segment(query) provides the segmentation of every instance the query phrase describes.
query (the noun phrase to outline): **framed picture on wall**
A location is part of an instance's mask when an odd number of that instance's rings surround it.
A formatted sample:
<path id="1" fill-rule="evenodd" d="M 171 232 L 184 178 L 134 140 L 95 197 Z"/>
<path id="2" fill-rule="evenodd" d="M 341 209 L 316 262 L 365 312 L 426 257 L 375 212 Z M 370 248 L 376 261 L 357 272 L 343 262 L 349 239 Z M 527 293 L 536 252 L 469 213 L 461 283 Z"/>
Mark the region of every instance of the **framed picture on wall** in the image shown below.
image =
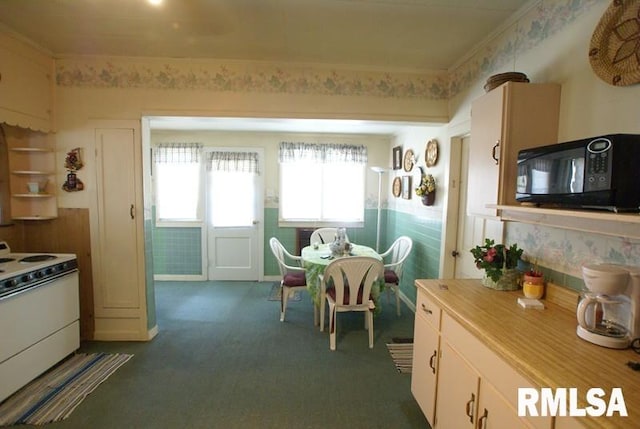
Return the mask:
<path id="1" fill-rule="evenodd" d="M 393 155 L 393 170 L 398 170 L 402 168 L 402 147 L 400 146 L 395 146 L 392 151 Z"/>
<path id="2" fill-rule="evenodd" d="M 410 199 L 411 197 L 411 176 L 402 176 L 402 197 L 405 199 Z"/>

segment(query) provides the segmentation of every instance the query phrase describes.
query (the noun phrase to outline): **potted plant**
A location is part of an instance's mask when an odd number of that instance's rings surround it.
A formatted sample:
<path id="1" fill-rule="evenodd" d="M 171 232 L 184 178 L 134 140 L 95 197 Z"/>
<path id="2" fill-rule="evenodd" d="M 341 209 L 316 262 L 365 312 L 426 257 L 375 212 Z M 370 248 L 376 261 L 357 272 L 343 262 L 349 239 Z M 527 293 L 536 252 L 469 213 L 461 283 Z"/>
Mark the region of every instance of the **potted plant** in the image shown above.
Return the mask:
<path id="1" fill-rule="evenodd" d="M 421 181 L 419 185 L 415 190 L 416 196 L 422 197 L 423 204 L 429 206 L 434 204 L 435 198 L 436 182 L 432 174 L 421 174 Z"/>
<path id="2" fill-rule="evenodd" d="M 499 290 L 515 290 L 519 288 L 520 273 L 517 269 L 518 262 L 521 258 L 523 250 L 518 248 L 517 244 L 513 244 L 508 247 L 502 244 L 495 244 L 495 240 L 485 239 L 484 245 L 475 247 L 470 250 L 473 256 L 477 268 L 485 270 L 485 275 L 482 281 L 484 286 Z"/>

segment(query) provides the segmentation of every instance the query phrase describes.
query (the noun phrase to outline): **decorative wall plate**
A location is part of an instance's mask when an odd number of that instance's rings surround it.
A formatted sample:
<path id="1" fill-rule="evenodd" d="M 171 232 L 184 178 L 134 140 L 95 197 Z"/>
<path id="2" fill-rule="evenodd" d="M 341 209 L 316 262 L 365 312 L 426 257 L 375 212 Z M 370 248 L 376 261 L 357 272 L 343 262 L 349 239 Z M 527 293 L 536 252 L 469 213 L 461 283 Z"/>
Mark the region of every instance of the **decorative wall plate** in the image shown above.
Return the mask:
<path id="1" fill-rule="evenodd" d="M 404 167 L 404 171 L 409 172 L 411 171 L 414 165 L 414 154 L 413 150 L 410 149 L 405 152 L 403 165 Z"/>
<path id="2" fill-rule="evenodd" d="M 402 182 L 400 177 L 396 177 L 393 182 L 392 187 L 392 192 L 395 197 L 399 197 L 401 195 L 402 191 Z"/>
<path id="3" fill-rule="evenodd" d="M 640 82 L 640 46 L 638 42 L 640 35 L 640 2 L 627 0 L 623 1 L 613 1 L 604 13 L 595 29 L 590 43 L 589 56 L 590 63 L 596 75 L 609 84 L 619 86 L 633 85 Z"/>
<path id="4" fill-rule="evenodd" d="M 438 142 L 434 139 L 428 142 L 426 146 L 425 154 L 425 158 L 426 166 L 430 167 L 434 166 L 437 162 L 438 158 Z"/>

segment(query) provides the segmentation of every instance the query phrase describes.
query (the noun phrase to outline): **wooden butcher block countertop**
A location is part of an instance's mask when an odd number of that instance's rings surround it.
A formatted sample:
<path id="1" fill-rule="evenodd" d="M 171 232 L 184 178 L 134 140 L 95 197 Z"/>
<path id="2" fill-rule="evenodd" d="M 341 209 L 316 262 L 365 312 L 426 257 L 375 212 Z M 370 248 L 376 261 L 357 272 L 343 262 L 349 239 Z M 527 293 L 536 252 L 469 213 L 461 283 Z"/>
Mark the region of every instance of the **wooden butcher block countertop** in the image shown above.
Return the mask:
<path id="1" fill-rule="evenodd" d="M 525 309 L 517 304 L 517 298 L 523 296 L 521 291 L 498 291 L 482 286 L 479 280 L 463 279 L 451 279 L 415 280 L 416 287 L 422 290 L 447 313 L 533 384 L 540 387 L 561 388 L 578 388 L 579 408 L 587 407 L 585 396 L 588 388 L 597 387 L 605 389 L 607 402 L 612 388 L 621 387 L 629 417 L 619 417 L 617 413 L 612 417 L 580 417 L 576 419 L 586 428 L 640 428 L 640 372 L 633 371 L 627 365 L 627 361 L 640 361 L 640 355 L 631 350 L 617 350 L 605 348 L 580 339 L 576 334 L 577 323 L 575 313 L 567 306 L 544 300 L 545 310 Z"/>

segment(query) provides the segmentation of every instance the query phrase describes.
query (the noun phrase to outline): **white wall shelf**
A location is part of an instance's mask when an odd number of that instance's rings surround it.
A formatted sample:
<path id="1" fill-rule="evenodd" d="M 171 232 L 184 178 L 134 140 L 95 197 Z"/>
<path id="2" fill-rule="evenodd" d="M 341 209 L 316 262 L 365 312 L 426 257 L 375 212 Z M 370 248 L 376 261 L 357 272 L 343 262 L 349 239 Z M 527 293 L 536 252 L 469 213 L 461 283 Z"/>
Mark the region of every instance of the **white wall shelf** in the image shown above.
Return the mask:
<path id="1" fill-rule="evenodd" d="M 542 225 L 599 234 L 640 239 L 640 213 L 613 213 L 608 211 L 546 208 L 527 206 L 495 205 L 494 208 L 498 209 L 500 218 L 505 221 L 513 221 L 525 223 Z"/>

